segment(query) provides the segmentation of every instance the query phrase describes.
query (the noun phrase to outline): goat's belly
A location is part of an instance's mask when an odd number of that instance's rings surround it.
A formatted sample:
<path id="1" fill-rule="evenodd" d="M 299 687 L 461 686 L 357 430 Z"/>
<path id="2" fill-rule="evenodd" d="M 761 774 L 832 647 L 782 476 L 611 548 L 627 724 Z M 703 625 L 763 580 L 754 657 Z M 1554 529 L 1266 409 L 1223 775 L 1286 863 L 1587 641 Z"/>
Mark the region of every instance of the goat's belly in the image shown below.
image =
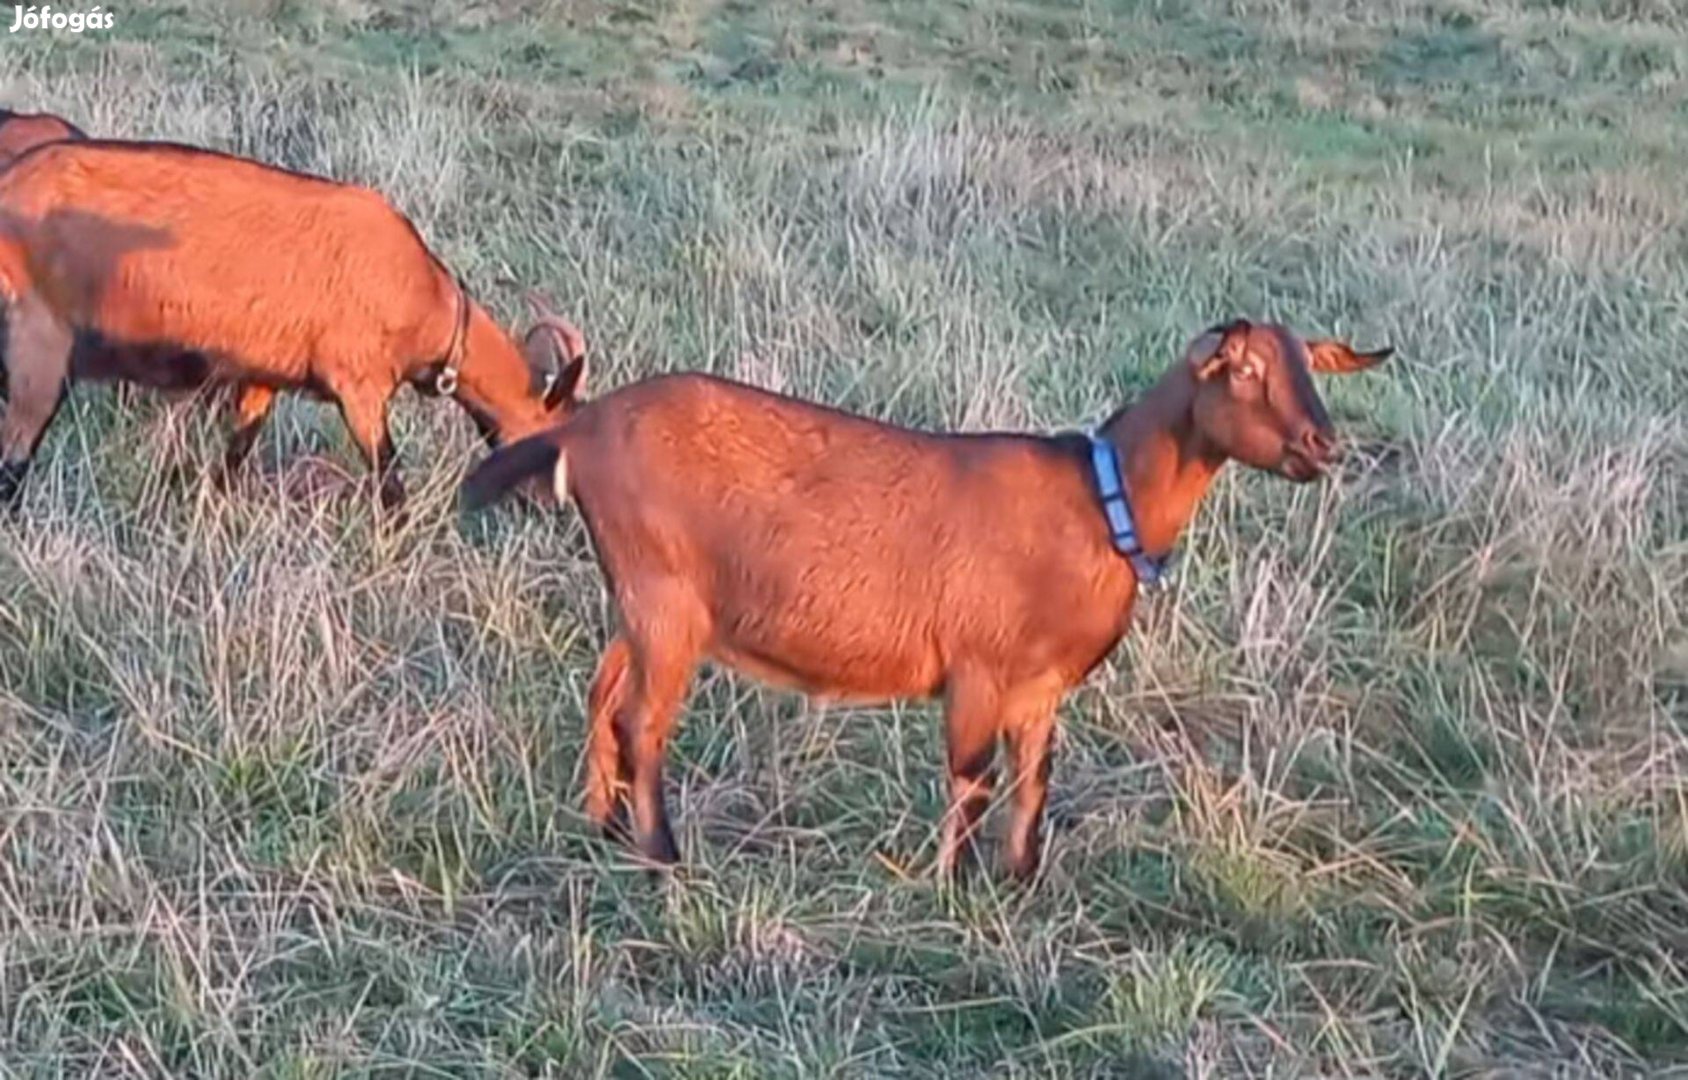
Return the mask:
<path id="1" fill-rule="evenodd" d="M 865 629 L 861 636 L 836 632 L 798 638 L 743 633 L 743 627 L 717 638 L 710 651 L 716 660 L 769 684 L 797 690 L 818 698 L 868 703 L 930 696 L 940 688 L 943 676 L 942 663 L 935 649 L 918 641 Z"/>
<path id="2" fill-rule="evenodd" d="M 133 343 L 113 341 L 96 332 L 79 330 L 74 340 L 71 361 L 72 377 L 85 381 L 116 381 L 133 383 L 161 390 L 191 390 L 226 376 L 224 369 L 227 365 L 219 358 L 205 352 L 171 343 Z"/>

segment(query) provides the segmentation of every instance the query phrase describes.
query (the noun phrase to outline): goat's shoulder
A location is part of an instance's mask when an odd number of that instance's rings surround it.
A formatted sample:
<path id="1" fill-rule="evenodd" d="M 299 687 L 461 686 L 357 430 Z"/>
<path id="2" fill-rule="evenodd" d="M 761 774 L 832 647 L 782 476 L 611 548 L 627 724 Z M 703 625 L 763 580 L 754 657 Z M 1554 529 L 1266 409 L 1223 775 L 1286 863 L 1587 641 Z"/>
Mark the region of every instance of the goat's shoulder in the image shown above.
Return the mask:
<path id="1" fill-rule="evenodd" d="M 1071 433 L 1046 434 L 1030 432 L 983 431 L 950 433 L 939 437 L 959 462 L 976 470 L 1046 470 L 1052 468 L 1065 469 L 1082 458 L 1085 444 L 1082 436 Z"/>

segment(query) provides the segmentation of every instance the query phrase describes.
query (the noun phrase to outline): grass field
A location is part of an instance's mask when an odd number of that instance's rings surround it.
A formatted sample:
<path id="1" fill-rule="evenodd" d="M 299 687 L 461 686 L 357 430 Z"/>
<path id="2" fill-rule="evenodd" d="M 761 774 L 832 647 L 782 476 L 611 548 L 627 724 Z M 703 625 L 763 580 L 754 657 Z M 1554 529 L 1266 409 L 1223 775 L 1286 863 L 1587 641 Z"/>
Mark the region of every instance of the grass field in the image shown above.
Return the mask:
<path id="1" fill-rule="evenodd" d="M 960 428 L 1081 426 L 1142 390 L 1201 326 L 1240 312 L 1399 349 L 1389 368 L 1322 387 L 1355 452 L 1339 483 L 1301 489 L 1236 470 L 1223 477 L 1187 539 L 1180 588 L 1141 608 L 1135 632 L 1063 710 L 1046 876 L 1028 892 L 987 879 L 953 892 L 931 874 L 943 776 L 932 708 L 820 709 L 717 671 L 700 679 L 669 773 L 686 874 L 661 886 L 587 832 L 574 794 L 584 695 L 610 613 L 574 515 L 457 515 L 454 484 L 480 451 L 465 416 L 408 396 L 397 417 L 414 515 L 388 534 L 325 463 L 361 474 L 334 413 L 289 400 L 261 445 L 259 476 L 228 499 L 197 478 L 219 453 L 219 418 L 147 393 L 81 388 L 49 437 L 20 518 L 0 523 L 0 1076 L 1605 1076 L 1688 1068 L 1688 68 L 1688 11 L 1673 0 L 1307 0 L 434 2 L 174 0 L 119 8 L 111 34 L 10 35 L 0 45 L 0 105 L 58 110 L 97 134 L 189 140 L 380 187 L 506 320 L 537 285 L 587 329 L 600 390 L 661 370 L 705 368 L 909 424 Z"/>

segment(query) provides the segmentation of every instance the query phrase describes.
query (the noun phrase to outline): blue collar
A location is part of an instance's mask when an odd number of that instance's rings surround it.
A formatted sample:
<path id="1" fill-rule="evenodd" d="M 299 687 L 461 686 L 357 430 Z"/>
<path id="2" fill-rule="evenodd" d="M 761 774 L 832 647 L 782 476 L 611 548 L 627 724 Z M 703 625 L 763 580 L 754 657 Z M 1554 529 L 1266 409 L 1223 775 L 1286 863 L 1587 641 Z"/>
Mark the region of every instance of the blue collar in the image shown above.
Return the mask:
<path id="1" fill-rule="evenodd" d="M 1089 434 L 1090 453 L 1096 487 L 1104 508 L 1115 548 L 1130 561 L 1140 586 L 1151 590 L 1164 584 L 1172 557 L 1157 559 L 1147 554 L 1139 541 L 1116 450 L 1111 443 L 1095 434 Z"/>

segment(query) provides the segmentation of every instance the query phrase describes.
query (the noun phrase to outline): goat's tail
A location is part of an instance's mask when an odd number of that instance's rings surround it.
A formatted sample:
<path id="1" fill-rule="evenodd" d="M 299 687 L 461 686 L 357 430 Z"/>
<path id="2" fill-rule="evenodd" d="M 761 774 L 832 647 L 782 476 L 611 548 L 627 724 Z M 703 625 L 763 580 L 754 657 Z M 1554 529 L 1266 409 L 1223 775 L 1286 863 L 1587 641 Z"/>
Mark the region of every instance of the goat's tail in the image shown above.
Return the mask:
<path id="1" fill-rule="evenodd" d="M 549 471 L 553 476 L 555 493 L 559 503 L 567 499 L 566 464 L 562 444 L 563 430 L 559 427 L 528 436 L 497 450 L 473 469 L 462 483 L 460 495 L 464 507 L 471 511 L 479 510 L 496 501 L 531 478 Z"/>

